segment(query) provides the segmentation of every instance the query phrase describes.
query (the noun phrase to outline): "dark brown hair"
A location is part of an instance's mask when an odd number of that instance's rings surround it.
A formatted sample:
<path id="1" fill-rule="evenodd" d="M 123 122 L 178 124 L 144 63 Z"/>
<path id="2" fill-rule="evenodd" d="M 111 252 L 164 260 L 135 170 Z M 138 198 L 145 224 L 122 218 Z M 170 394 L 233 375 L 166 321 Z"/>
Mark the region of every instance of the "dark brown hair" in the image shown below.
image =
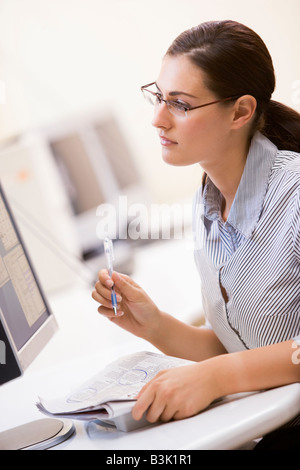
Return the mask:
<path id="1" fill-rule="evenodd" d="M 253 125 L 252 136 L 258 129 L 275 144 L 279 149 L 300 152 L 300 114 L 288 107 L 271 99 L 275 86 L 275 77 L 272 59 L 264 42 L 256 32 L 240 23 L 229 20 L 223 21 L 214 21 L 203 23 L 184 32 L 177 37 L 168 49 L 166 54 L 173 56 L 183 54 L 188 56 L 190 60 L 204 71 L 206 79 L 206 85 L 220 99 L 232 96 L 240 96 L 248 94 L 254 96 L 257 102 L 257 106 Z"/>

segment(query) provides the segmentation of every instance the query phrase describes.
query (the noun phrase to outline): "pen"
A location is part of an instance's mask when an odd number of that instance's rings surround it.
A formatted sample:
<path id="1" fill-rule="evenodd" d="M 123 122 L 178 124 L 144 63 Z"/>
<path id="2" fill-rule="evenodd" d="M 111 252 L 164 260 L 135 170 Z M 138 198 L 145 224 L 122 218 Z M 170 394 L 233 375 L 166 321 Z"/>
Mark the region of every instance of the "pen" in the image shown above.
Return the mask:
<path id="1" fill-rule="evenodd" d="M 113 247 L 112 241 L 108 238 L 106 237 L 104 241 L 104 249 L 107 263 L 108 273 L 109 271 L 109 276 L 112 277 L 113 267 L 113 262 L 114 258 Z M 113 285 L 111 288 L 111 299 L 114 312 L 115 315 L 117 315 L 117 300 L 115 290 Z"/>

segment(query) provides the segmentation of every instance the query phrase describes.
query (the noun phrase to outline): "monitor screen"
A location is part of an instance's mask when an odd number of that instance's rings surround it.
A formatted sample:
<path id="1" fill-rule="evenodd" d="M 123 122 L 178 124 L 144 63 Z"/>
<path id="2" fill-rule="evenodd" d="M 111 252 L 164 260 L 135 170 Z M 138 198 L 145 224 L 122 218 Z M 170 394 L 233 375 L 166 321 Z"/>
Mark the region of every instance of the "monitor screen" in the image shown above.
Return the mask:
<path id="1" fill-rule="evenodd" d="M 48 306 L 35 272 L 33 268 L 2 187 L 0 183 L 0 385 L 20 375 L 39 353 L 49 340 L 57 329 L 57 325 L 54 317 Z"/>

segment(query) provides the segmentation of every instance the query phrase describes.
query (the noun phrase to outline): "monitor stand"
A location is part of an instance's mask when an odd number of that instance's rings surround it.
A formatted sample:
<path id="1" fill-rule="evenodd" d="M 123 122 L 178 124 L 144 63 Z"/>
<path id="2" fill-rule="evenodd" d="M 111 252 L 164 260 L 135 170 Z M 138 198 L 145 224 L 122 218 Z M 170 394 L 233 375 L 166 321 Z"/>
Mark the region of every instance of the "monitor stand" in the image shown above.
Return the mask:
<path id="1" fill-rule="evenodd" d="M 0 433 L 0 450 L 41 450 L 50 448 L 61 443 L 70 437 L 75 432 L 75 428 L 73 422 L 69 420 L 64 420 L 47 418 L 34 421 L 8 430 Z"/>

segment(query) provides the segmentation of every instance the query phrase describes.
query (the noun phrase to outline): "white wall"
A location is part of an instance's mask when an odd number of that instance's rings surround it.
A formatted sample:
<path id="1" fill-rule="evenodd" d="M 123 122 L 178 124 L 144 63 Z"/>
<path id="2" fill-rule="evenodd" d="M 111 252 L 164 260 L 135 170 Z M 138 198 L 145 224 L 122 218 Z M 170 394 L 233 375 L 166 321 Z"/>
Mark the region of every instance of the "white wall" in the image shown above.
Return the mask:
<path id="1" fill-rule="evenodd" d="M 111 106 L 120 120 L 143 176 L 156 201 L 171 201 L 192 195 L 200 179 L 200 171 L 193 168 L 172 168 L 161 162 L 160 148 L 155 130 L 151 126 L 151 113 L 145 106 L 139 90 L 139 86 L 155 79 L 158 73 L 162 56 L 173 39 L 183 30 L 208 19 L 232 19 L 240 21 L 255 29 L 263 38 L 272 54 L 277 75 L 277 90 L 273 96 L 300 111 L 300 4 L 298 0 L 208 0 L 0 0 L 0 80 L 5 83 L 6 101 L 0 105 L 0 140 L 24 130 L 50 124 L 60 119 Z"/>

